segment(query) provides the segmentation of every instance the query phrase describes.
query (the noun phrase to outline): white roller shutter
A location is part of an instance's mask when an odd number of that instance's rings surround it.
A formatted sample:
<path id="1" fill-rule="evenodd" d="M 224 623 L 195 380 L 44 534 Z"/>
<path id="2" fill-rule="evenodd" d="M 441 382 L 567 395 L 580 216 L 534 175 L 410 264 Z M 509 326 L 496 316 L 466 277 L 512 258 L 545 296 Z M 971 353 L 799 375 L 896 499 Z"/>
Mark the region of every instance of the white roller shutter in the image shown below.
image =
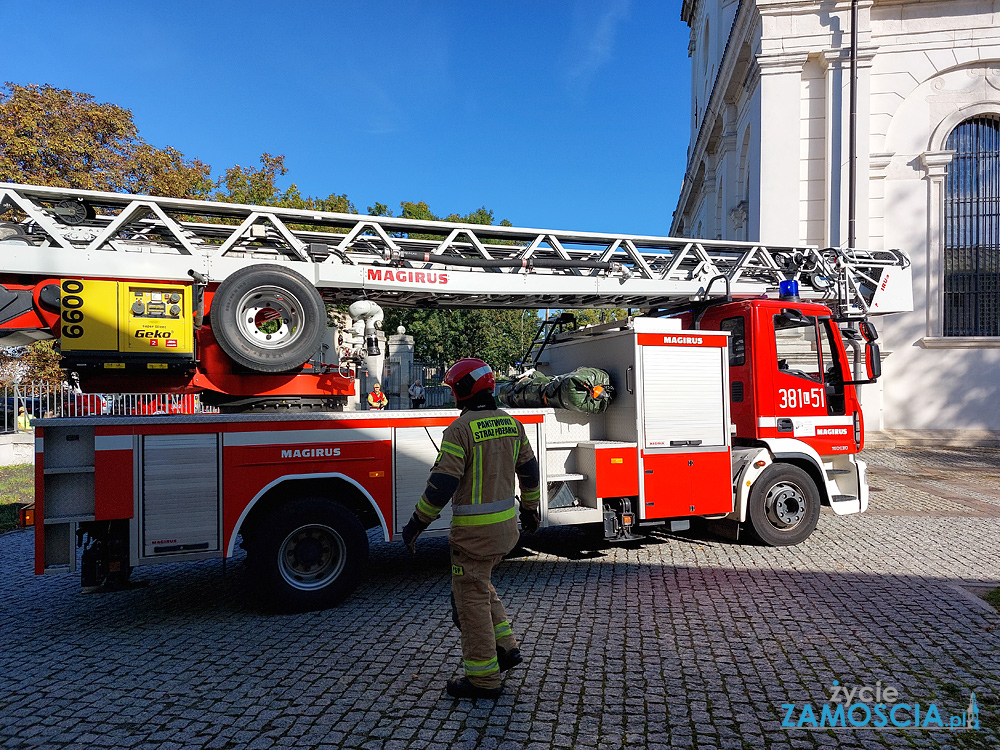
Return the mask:
<path id="1" fill-rule="evenodd" d="M 700 446 L 721 446 L 726 444 L 725 404 L 726 392 L 722 357 L 726 355 L 727 349 L 715 347 L 663 347 L 642 346 L 641 352 L 643 378 L 642 387 L 642 404 L 645 448 L 677 447 L 685 441 L 700 441 Z"/>

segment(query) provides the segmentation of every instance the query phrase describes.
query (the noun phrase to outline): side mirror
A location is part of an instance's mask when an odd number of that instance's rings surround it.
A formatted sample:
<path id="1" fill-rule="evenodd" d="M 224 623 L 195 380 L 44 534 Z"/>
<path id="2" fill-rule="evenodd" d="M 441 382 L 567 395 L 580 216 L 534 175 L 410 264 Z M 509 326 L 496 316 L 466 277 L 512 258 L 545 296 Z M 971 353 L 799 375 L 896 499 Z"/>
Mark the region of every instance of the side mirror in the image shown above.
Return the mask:
<path id="1" fill-rule="evenodd" d="M 878 345 L 872 341 L 868 341 L 865 346 L 865 362 L 868 378 L 873 381 L 881 376 L 881 363 L 880 350 Z"/>
<path id="2" fill-rule="evenodd" d="M 878 338 L 878 332 L 873 324 L 866 320 L 866 321 L 859 321 L 859 329 L 863 339 L 867 342 L 875 342 Z"/>
<path id="3" fill-rule="evenodd" d="M 783 308 L 781 312 L 782 317 L 792 323 L 803 326 L 807 326 L 812 324 L 812 321 L 800 311 L 792 308 Z"/>

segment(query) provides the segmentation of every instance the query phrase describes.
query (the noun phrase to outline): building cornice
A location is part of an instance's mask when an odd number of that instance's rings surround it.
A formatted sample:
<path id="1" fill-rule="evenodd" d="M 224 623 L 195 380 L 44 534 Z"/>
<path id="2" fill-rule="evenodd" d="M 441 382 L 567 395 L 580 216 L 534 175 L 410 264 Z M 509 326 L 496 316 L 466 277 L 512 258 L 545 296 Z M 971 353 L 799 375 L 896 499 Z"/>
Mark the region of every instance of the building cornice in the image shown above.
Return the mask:
<path id="1" fill-rule="evenodd" d="M 851 65 L 851 54 L 849 46 L 848 48 L 835 48 L 823 50 L 821 54 L 821 58 L 824 64 L 828 67 L 846 67 Z M 880 47 L 876 45 L 865 45 L 858 48 L 857 60 L 859 68 L 868 68 L 872 67 L 875 57 L 879 51 Z"/>
<path id="2" fill-rule="evenodd" d="M 683 0 L 681 10 L 681 20 L 691 26 L 697 11 L 700 0 Z"/>
<path id="3" fill-rule="evenodd" d="M 757 55 L 757 63 L 761 75 L 788 73 L 801 71 L 810 56 L 805 53 L 784 53 L 770 54 L 766 53 Z"/>

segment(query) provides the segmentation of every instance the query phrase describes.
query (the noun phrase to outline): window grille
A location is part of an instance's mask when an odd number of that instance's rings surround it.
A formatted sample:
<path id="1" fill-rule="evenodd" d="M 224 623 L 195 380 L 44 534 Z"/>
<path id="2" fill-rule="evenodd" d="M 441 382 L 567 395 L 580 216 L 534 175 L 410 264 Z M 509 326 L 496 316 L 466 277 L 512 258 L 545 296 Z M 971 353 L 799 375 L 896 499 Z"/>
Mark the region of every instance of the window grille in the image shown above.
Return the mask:
<path id="1" fill-rule="evenodd" d="M 1000 336 L 1000 115 L 987 115 L 966 120 L 954 130 L 948 139 L 947 148 L 956 152 L 948 169 L 945 201 L 944 291 L 943 330 L 944 336 Z"/>

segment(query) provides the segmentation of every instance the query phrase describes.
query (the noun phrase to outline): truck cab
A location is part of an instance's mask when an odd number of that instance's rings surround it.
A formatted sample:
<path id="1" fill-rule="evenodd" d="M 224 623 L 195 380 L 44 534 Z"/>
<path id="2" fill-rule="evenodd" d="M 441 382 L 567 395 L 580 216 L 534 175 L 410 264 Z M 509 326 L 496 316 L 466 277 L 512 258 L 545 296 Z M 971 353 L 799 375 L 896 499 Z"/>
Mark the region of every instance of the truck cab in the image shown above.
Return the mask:
<path id="1" fill-rule="evenodd" d="M 848 353 L 848 337 L 860 338 L 854 331 L 842 329 L 827 306 L 793 299 L 749 299 L 713 305 L 702 311 L 697 328 L 729 332 L 729 401 L 733 434 L 734 518 L 742 522 L 750 520 L 755 531 L 771 544 L 796 535 L 784 533 L 797 525 L 810 491 L 837 514 L 865 512 L 869 503 L 865 463 L 856 456 L 864 447 L 863 414 L 855 385 L 873 381 L 879 370 L 877 345 L 870 343 L 863 348 L 869 380 L 853 380 L 854 363 Z M 866 336 L 874 339 L 874 329 L 863 323 Z M 688 314 L 685 322 L 693 325 L 697 315 Z"/>
<path id="2" fill-rule="evenodd" d="M 816 304 L 767 299 L 738 301 L 709 308 L 699 324 L 702 329 L 729 332 L 730 406 L 736 444 L 746 444 L 767 439 L 795 438 L 801 440 L 822 455 L 860 452 L 863 447 L 863 425 L 861 408 L 851 375 L 852 369 L 840 330 L 827 306 Z"/>

